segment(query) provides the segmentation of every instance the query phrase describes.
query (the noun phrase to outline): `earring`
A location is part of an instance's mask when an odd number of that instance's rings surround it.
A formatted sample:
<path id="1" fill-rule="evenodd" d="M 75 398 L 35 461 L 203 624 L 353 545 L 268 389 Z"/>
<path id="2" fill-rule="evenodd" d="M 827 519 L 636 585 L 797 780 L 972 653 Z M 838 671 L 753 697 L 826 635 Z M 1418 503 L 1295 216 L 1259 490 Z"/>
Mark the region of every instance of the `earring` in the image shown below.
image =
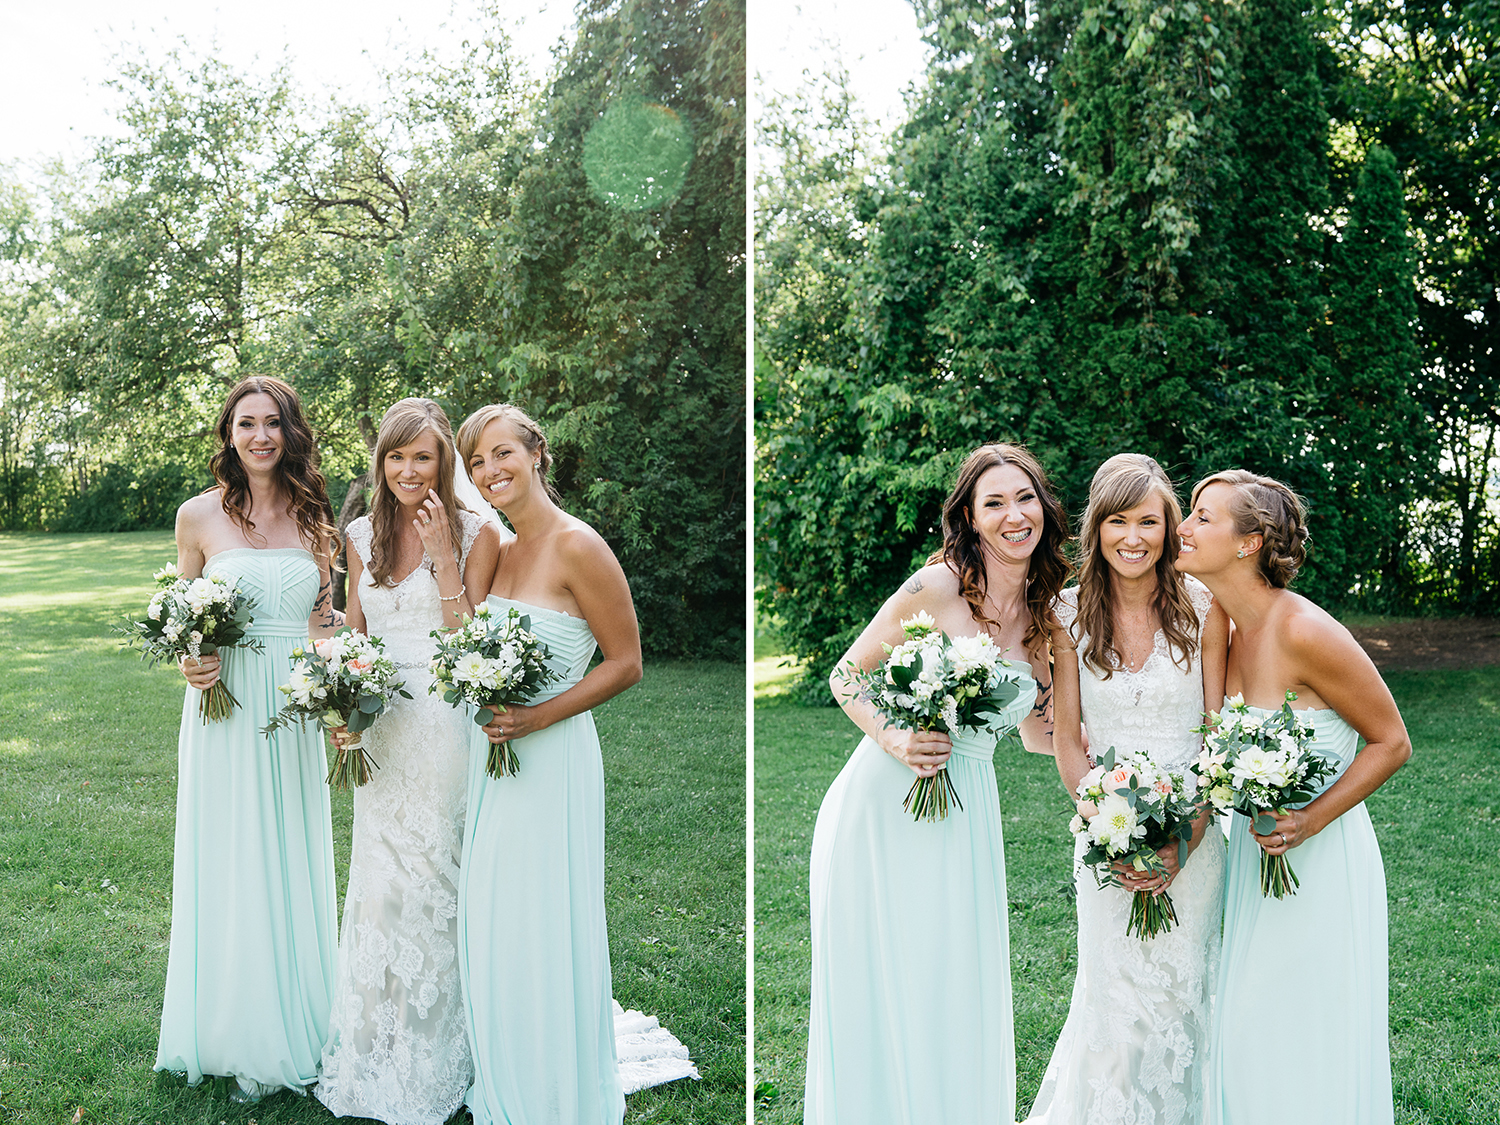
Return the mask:
<path id="1" fill-rule="evenodd" d="M 1238 550 L 1237 553 L 1237 558 L 1243 559 L 1246 554 L 1244 550 Z"/>

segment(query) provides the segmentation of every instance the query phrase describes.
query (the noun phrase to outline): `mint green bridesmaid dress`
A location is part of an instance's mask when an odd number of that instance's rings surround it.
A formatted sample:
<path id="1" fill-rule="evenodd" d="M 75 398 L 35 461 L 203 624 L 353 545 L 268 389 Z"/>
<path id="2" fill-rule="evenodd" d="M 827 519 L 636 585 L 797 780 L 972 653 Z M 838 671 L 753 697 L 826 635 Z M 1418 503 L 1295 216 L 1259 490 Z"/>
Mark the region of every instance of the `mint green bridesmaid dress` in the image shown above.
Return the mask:
<path id="1" fill-rule="evenodd" d="M 489 742 L 475 725 L 469 765 L 468 813 L 459 881 L 458 953 L 475 1075 L 467 1100 L 476 1125 L 619 1125 L 626 1109 L 617 1071 L 609 953 L 605 914 L 604 788 L 601 751 L 591 713 L 586 711 L 512 743 L 519 760 L 519 774 L 492 779 L 485 771 Z M 537 702 L 563 693 L 584 676 L 597 643 L 583 618 L 494 596 L 487 599 L 502 613 L 513 607 L 531 616 L 531 628 L 550 649 L 550 664 L 564 676 L 539 694 Z"/>
<path id="2" fill-rule="evenodd" d="M 290 674 L 290 649 L 303 640 L 321 577 L 311 554 L 301 549 L 230 549 L 208 559 L 204 573 L 238 578 L 240 587 L 256 600 L 250 636 L 265 645 L 261 653 L 238 647 L 225 653 L 221 677 L 240 705 L 225 721 L 205 725 L 198 715 L 199 691 L 188 686 L 180 726 L 171 933 L 156 1069 L 184 1073 L 193 1085 L 207 1076 L 232 1076 L 254 1094 L 285 1086 L 301 1093 L 315 1078 L 329 1021 L 338 941 L 329 797 L 322 734 L 292 726 L 269 738 L 260 732 L 285 701 L 277 688 Z"/>
<path id="3" fill-rule="evenodd" d="M 991 732 L 955 735 L 947 769 L 963 805 L 938 822 L 917 822 L 901 805 L 915 775 L 867 737 L 862 740 L 825 795 L 814 829 L 810 869 L 812 960 L 811 1006 L 804 1114 L 806 1125 L 1012 1125 L 1015 1106 L 1015 1069 L 1004 852 Z M 1034 704 L 1035 683 L 1026 676 L 1019 697 L 994 722 L 997 728 L 1015 727 Z"/>
<path id="4" fill-rule="evenodd" d="M 1386 889 L 1381 853 L 1363 801 L 1286 856 L 1301 884 L 1294 895 L 1280 899 L 1261 897 L 1258 848 L 1242 815 L 1231 817 L 1222 964 L 1215 1014 L 1215 1039 L 1210 1120 L 1219 1125 L 1261 1125 L 1269 1116 L 1321 1125 L 1390 1125 L 1394 1117 L 1388 1035 L 1388 939 Z M 1358 733 L 1332 709 L 1298 712 L 1316 728 L 1315 746 L 1338 755 L 1346 769 L 1358 749 Z"/>

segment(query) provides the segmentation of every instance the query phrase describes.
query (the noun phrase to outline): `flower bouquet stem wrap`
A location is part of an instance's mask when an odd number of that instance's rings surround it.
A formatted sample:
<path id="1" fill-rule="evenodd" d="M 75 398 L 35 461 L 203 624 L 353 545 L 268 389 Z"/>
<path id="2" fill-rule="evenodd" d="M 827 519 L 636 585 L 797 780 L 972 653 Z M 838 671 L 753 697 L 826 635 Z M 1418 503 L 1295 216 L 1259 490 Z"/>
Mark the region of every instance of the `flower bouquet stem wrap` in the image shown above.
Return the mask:
<path id="1" fill-rule="evenodd" d="M 1275 830 L 1275 817 L 1287 808 L 1306 804 L 1316 796 L 1322 782 L 1337 771 L 1339 760 L 1312 747 L 1317 731 L 1299 719 L 1290 706 L 1297 694 L 1288 690 L 1280 709 L 1261 718 L 1251 715 L 1240 694 L 1231 699 L 1220 713 L 1210 713 L 1198 731 L 1204 734 L 1204 747 L 1193 769 L 1199 779 L 1199 789 L 1219 812 L 1231 809 L 1252 819 L 1256 833 L 1263 836 Z M 1263 849 L 1260 858 L 1261 895 L 1279 899 L 1296 892 L 1300 883 L 1285 854 L 1270 854 Z"/>
<path id="2" fill-rule="evenodd" d="M 1088 844 L 1082 862 L 1093 870 L 1098 885 L 1124 886 L 1113 867 L 1123 861 L 1138 873 L 1167 874 L 1157 850 L 1177 841 L 1179 868 L 1186 863 L 1188 846 L 1200 808 L 1187 791 L 1184 775 L 1166 770 L 1145 754 L 1117 754 L 1113 746 L 1080 781 L 1076 790 L 1083 811 L 1074 816 L 1069 829 Z M 1126 932 L 1146 941 L 1170 930 L 1176 921 L 1175 910 L 1168 892 L 1134 891 Z"/>
<path id="3" fill-rule="evenodd" d="M 551 653 L 532 631 L 530 617 L 511 607 L 504 615 L 496 614 L 486 602 L 457 629 L 450 632 L 438 630 L 430 634 L 439 641 L 431 666 L 434 679 L 429 691 L 442 693 L 444 701 L 455 707 L 476 706 L 475 722 L 483 727 L 510 706 L 526 704 L 547 684 L 561 678 L 547 663 Z M 517 775 L 521 764 L 510 740 L 490 744 L 485 768 L 492 779 Z"/>
<path id="4" fill-rule="evenodd" d="M 181 578 L 176 564 L 169 564 L 153 573 L 158 589 L 149 602 L 145 620 L 128 620 L 117 628 L 127 646 L 141 644 L 142 658 L 152 663 L 218 655 L 226 661 L 229 649 L 239 646 L 260 650 L 261 643 L 244 638 L 253 621 L 254 601 L 238 589 L 237 582 L 218 577 Z M 199 693 L 199 714 L 204 724 L 225 720 L 239 704 L 225 684 L 222 671 L 219 680 Z"/>
<path id="5" fill-rule="evenodd" d="M 901 622 L 906 640 L 896 646 L 883 645 L 888 657 L 873 669 L 861 669 L 850 662 L 838 675 L 857 690 L 857 697 L 872 704 L 885 726 L 917 731 L 943 731 L 951 734 L 963 729 L 978 730 L 987 728 L 986 716 L 998 714 L 1019 696 L 1020 686 L 988 634 L 953 638 L 938 630 L 934 619 L 924 612 Z M 941 821 L 955 807 L 962 812 L 963 804 L 945 766 L 932 776 L 915 778 L 902 805 L 918 821 Z M 993 730 L 997 738 L 1005 732 Z"/>
<path id="6" fill-rule="evenodd" d="M 311 718 L 328 731 L 347 727 L 348 736 L 343 747 L 337 746 L 326 783 L 339 790 L 366 784 L 378 766 L 363 747 L 361 735 L 397 696 L 412 698 L 403 688 L 401 672 L 385 654 L 382 640 L 344 628 L 332 637 L 309 641 L 307 646 L 292 649 L 292 677 L 278 689 L 290 700 L 263 730 L 267 735 L 292 722 L 304 724 Z"/>

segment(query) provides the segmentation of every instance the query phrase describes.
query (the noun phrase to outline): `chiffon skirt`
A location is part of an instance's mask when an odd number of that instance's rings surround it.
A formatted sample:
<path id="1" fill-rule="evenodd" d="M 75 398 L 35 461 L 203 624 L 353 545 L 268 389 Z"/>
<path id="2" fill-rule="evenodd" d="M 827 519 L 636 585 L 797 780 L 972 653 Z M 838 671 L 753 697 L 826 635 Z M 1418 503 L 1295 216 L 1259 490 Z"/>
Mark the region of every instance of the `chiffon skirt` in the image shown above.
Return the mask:
<path id="1" fill-rule="evenodd" d="M 1301 884 L 1296 893 L 1280 900 L 1260 895 L 1259 849 L 1247 830 L 1248 819 L 1238 815 L 1231 819 L 1222 970 L 1217 1003 L 1212 1118 L 1219 1125 L 1260 1125 L 1271 1099 L 1301 1121 L 1330 1125 L 1390 1125 L 1394 1118 L 1388 1035 L 1388 933 L 1386 887 L 1380 851 L 1366 806 L 1360 802 L 1311 839 L 1286 854 Z M 1305 712 L 1318 726 L 1317 745 L 1352 761 L 1356 735 L 1333 711 Z"/>
<path id="2" fill-rule="evenodd" d="M 939 822 L 916 822 L 901 804 L 915 776 L 866 737 L 826 793 L 816 822 L 811 859 L 812 1005 L 804 1120 L 811 1125 L 988 1125 L 1014 1122 L 1015 1071 L 1003 839 L 993 763 L 994 737 L 956 740 L 947 768 L 964 806 Z"/>
<path id="3" fill-rule="evenodd" d="M 337 916 L 329 799 L 322 734 L 315 728 L 288 727 L 270 739 L 259 732 L 285 700 L 275 687 L 289 672 L 291 646 L 306 636 L 305 621 L 274 634 L 256 627 L 266 651 L 232 650 L 225 657 L 223 679 L 241 705 L 225 721 L 204 725 L 198 714 L 199 691 L 187 688 L 180 730 L 170 947 L 156 1069 L 184 1073 L 193 1085 L 208 1076 L 233 1076 L 273 1087 L 301 1089 L 316 1079 L 323 1041 L 328 1032 L 336 960 Z"/>

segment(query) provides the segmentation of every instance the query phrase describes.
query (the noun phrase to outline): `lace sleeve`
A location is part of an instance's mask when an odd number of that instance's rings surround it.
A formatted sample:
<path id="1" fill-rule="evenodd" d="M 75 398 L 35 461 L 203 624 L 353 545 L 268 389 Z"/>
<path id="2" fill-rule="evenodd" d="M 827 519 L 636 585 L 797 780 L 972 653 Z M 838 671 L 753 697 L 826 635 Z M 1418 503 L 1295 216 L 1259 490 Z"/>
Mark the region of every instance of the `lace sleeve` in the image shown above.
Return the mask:
<path id="1" fill-rule="evenodd" d="M 1071 633 L 1072 626 L 1077 616 L 1077 602 L 1078 588 L 1075 586 L 1067 588 L 1060 592 L 1053 604 L 1053 609 L 1061 625 Z"/>
<path id="2" fill-rule="evenodd" d="M 346 535 L 349 543 L 356 551 L 367 572 L 370 562 L 373 532 L 371 523 L 367 516 L 361 516 L 349 524 L 346 530 Z"/>
<path id="3" fill-rule="evenodd" d="M 468 555 L 475 541 L 486 522 L 482 517 L 466 509 L 459 512 L 462 534 L 459 560 L 459 569 L 461 576 L 467 563 Z"/>
<path id="4" fill-rule="evenodd" d="M 1199 628 L 1202 629 L 1214 600 L 1211 591 L 1195 578 L 1189 575 L 1184 575 L 1184 581 L 1190 601 L 1197 616 Z"/>

